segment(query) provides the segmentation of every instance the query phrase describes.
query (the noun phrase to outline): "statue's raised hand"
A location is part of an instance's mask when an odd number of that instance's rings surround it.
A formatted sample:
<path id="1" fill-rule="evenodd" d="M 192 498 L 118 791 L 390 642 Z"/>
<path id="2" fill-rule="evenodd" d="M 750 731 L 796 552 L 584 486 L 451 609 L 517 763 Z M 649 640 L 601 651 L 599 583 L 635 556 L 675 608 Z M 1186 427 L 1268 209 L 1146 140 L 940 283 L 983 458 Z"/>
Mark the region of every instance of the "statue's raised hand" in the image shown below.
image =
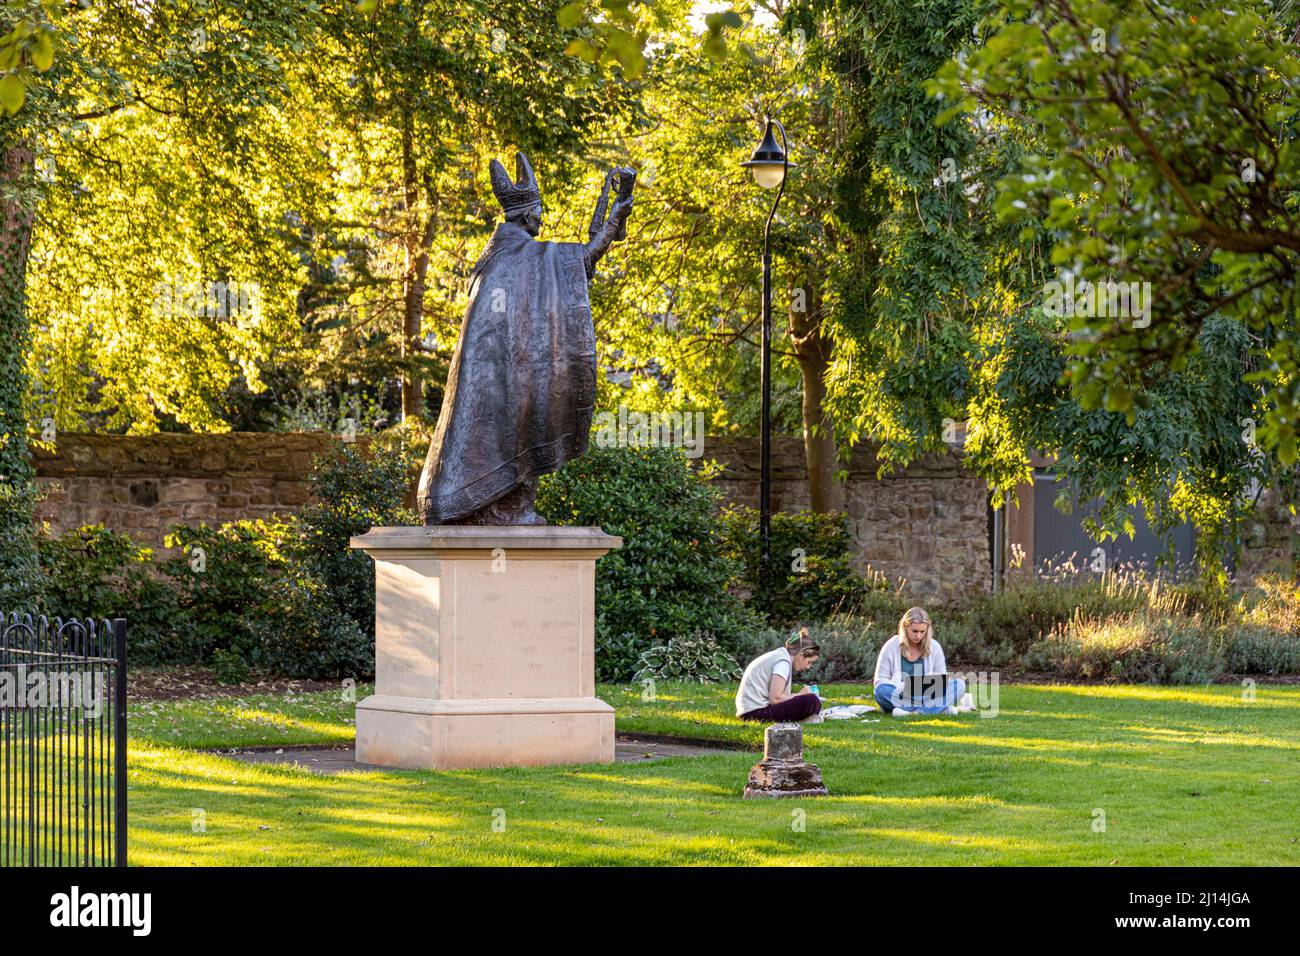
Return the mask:
<path id="1" fill-rule="evenodd" d="M 618 197 L 609 217 L 619 224 L 615 236 L 615 241 L 620 241 L 626 239 L 626 222 L 631 213 L 634 200 L 633 196 L 637 174 L 635 169 L 628 167 L 621 167 L 613 171 L 612 176 L 617 178 L 619 184 Z"/>
<path id="2" fill-rule="evenodd" d="M 586 270 L 589 278 L 593 276 L 596 265 L 610 247 L 614 241 L 626 238 L 626 222 L 632 210 L 636 171 L 629 167 L 620 167 L 611 171 L 606 177 L 590 227 L 586 256 Z M 618 184 L 618 193 L 611 209 L 609 206 L 609 193 L 612 185 L 616 180 Z"/>

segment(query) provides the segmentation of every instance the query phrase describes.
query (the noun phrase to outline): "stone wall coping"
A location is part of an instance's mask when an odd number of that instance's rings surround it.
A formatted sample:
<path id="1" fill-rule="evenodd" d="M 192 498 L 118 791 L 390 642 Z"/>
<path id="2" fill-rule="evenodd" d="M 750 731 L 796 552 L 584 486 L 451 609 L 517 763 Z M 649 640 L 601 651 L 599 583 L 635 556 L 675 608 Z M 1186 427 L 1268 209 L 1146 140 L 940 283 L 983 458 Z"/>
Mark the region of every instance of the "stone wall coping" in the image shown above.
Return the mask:
<path id="1" fill-rule="evenodd" d="M 266 477 L 287 480 L 305 480 L 312 456 L 323 454 L 344 442 L 333 432 L 158 433 L 143 435 L 60 432 L 53 452 L 35 446 L 31 455 L 39 477 Z M 719 480 L 756 480 L 759 472 L 759 441 L 753 436 L 719 435 L 703 437 L 703 459 L 718 461 L 724 468 Z M 963 462 L 959 451 L 922 453 L 911 464 L 880 476 L 879 480 L 931 477 L 977 477 Z M 775 481 L 803 481 L 807 479 L 802 439 L 796 436 L 774 436 L 772 468 Z M 845 466 L 851 477 L 876 480 L 880 462 L 872 445 L 864 444 L 854 450 Z M 358 436 L 356 446 L 368 445 L 368 436 Z"/>
<path id="2" fill-rule="evenodd" d="M 34 445 L 31 457 L 39 478 L 102 477 L 145 478 L 214 478 L 263 477 L 281 480 L 304 480 L 309 477 L 311 460 L 344 443 L 337 434 L 326 432 L 259 433 L 241 432 L 192 434 L 186 433 L 158 433 L 139 436 L 66 432 L 58 434 L 53 451 Z M 356 447 L 368 445 L 367 436 L 358 436 Z"/>

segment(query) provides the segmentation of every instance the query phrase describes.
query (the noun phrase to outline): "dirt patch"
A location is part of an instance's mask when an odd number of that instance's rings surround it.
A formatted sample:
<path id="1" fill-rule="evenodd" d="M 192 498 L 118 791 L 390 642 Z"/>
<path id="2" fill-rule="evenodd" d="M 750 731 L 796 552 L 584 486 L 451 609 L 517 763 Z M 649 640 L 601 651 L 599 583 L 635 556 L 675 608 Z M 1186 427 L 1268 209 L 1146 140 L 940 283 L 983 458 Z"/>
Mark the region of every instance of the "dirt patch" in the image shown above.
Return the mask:
<path id="1" fill-rule="evenodd" d="M 266 694 L 299 694 L 312 692 L 338 690 L 341 686 L 339 681 L 317 681 L 283 678 L 254 678 L 239 684 L 221 683 L 212 668 L 190 667 L 128 669 L 128 700 L 184 700 L 231 696 L 246 696 Z"/>

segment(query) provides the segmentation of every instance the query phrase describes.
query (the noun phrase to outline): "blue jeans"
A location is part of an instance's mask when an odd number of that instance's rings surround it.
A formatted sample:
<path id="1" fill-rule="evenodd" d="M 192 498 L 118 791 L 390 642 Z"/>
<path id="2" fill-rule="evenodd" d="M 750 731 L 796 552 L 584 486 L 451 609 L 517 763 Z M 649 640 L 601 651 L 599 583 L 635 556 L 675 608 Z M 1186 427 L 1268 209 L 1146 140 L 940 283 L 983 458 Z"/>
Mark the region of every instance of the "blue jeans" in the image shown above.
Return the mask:
<path id="1" fill-rule="evenodd" d="M 948 679 L 944 705 L 925 706 L 919 698 L 908 700 L 903 698 L 897 688 L 893 684 L 883 683 L 875 685 L 874 694 L 877 703 L 885 714 L 890 714 L 897 708 L 924 714 L 936 714 L 944 712 L 947 707 L 955 706 L 957 701 L 965 694 L 966 685 L 962 679 L 956 677 Z"/>

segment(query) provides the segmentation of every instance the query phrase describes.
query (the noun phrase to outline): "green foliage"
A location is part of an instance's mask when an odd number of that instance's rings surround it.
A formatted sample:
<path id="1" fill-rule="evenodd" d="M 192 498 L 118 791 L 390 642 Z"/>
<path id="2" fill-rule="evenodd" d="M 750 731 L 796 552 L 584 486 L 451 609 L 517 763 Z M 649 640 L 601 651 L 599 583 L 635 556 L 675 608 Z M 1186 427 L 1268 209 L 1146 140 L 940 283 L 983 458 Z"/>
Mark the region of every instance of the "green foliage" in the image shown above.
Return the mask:
<path id="1" fill-rule="evenodd" d="M 319 501 L 299 511 L 288 556 L 300 578 L 317 582 L 336 608 L 373 639 L 374 619 L 374 562 L 367 554 L 350 549 L 350 539 L 377 526 L 407 526 L 419 523 L 414 513 L 405 507 L 412 486 L 407 462 L 397 454 L 379 454 L 368 458 L 352 444 L 340 443 L 332 455 L 317 459 L 311 482 L 312 495 Z M 304 603 L 306 595 L 296 595 L 295 605 Z"/>
<path id="2" fill-rule="evenodd" d="M 738 680 L 743 672 L 732 653 L 721 648 L 711 635 L 698 633 L 690 636 L 675 636 L 665 644 L 656 645 L 645 651 L 640 657 L 632 681 L 638 683 L 646 680 L 709 683 Z"/>
<path id="3" fill-rule="evenodd" d="M 294 566 L 268 584 L 265 613 L 253 622 L 257 643 L 253 659 L 257 666 L 272 673 L 319 679 L 362 678 L 374 672 L 374 617 L 364 626 L 351 615 L 354 609 L 341 607 L 335 594 L 320 579 Z"/>
<path id="4" fill-rule="evenodd" d="M 1293 630 L 1283 632 L 1275 627 L 1248 624 L 1234 628 L 1229 632 L 1225 652 L 1225 669 L 1231 674 L 1252 674 L 1273 676 L 1300 674 L 1300 634 Z"/>
<path id="5" fill-rule="evenodd" d="M 1147 403 L 1146 390 L 1191 361 L 1207 321 L 1217 314 L 1253 330 L 1254 381 L 1262 387 L 1259 441 L 1288 465 L 1296 461 L 1297 273 L 1300 239 L 1294 218 L 1300 163 L 1295 144 L 1300 105 L 1300 64 L 1295 6 L 1253 0 L 1226 8 L 1196 0 L 1180 0 L 1158 8 L 1093 0 L 1004 0 L 988 16 L 983 45 L 947 65 L 931 88 L 952 110 L 984 109 L 989 127 L 1031 133 L 1034 146 L 998 185 L 996 205 L 1005 222 L 1039 223 L 1054 237 L 1050 261 L 1073 280 L 1150 282 L 1149 312 L 1125 317 L 1096 313 L 1063 318 L 1073 339 L 1068 345 L 1070 391 L 1085 409 L 1123 413 L 1131 425 Z"/>
<path id="6" fill-rule="evenodd" d="M 724 511 L 721 518 L 724 551 L 743 569 L 733 586 L 748 595 L 748 604 L 776 626 L 823 620 L 836 613 L 856 611 L 868 589 L 885 590 L 888 584 L 877 575 L 869 583 L 849 565 L 852 543 L 843 513 L 820 514 L 809 512 L 772 514 L 770 531 L 771 569 L 766 581 L 762 572 L 762 549 L 757 510 L 733 506 Z"/>
<path id="7" fill-rule="evenodd" d="M 828 146 L 825 163 L 833 199 L 827 231 L 836 237 L 828 269 L 827 322 L 837 349 L 828 377 L 829 401 L 839 428 L 853 444 L 866 438 L 878 442 L 881 469 L 904 465 L 923 452 L 943 449 L 946 422 L 961 421 L 973 371 L 971 358 L 979 317 L 1006 314 L 1035 258 L 1017 247 L 1014 230 L 997 223 L 990 204 L 990 185 L 1020 147 L 1016 139 L 992 135 L 972 122 L 933 124 L 943 106 L 926 95 L 925 84 L 949 57 L 969 44 L 983 4 L 962 0 L 917 4 L 908 0 L 864 4 L 848 0 L 805 0 L 793 6 L 792 20 L 819 38 L 808 46 L 843 130 Z"/>
<path id="8" fill-rule="evenodd" d="M 212 655 L 212 664 L 215 675 L 218 681 L 225 684 L 240 684 L 246 681 L 250 675 L 251 669 L 243 656 L 236 652 L 223 648 L 217 648 Z"/>
<path id="9" fill-rule="evenodd" d="M 110 531 L 100 524 L 73 529 L 57 538 L 39 538 L 38 551 L 45 578 L 44 612 L 67 619 L 114 619 L 120 617 L 128 620 L 132 660 L 141 663 L 161 663 L 170 645 L 178 610 L 175 595 L 153 572 L 153 555 L 150 549 L 137 547 L 127 535 Z"/>
<path id="10" fill-rule="evenodd" d="M 1120 618 L 1087 619 L 1079 616 L 1067 626 L 1053 632 L 1029 649 L 1024 658 L 1027 667 L 1037 670 L 1047 670 L 1066 678 L 1107 679 L 1130 683 L 1195 684 L 1212 683 L 1225 672 L 1224 630 L 1194 616 L 1177 618 L 1141 613 Z"/>
<path id="11" fill-rule="evenodd" d="M 4 16 L 0 20 L 0 111 L 4 114 L 17 114 L 26 100 L 27 87 L 35 81 L 36 75 L 47 71 L 53 66 L 55 50 L 55 28 L 47 17 L 54 4 L 34 2 L 27 0 L 9 0 Z"/>
<path id="12" fill-rule="evenodd" d="M 126 617 L 130 626 L 132 660 L 142 664 L 211 664 L 221 679 L 238 684 L 253 670 L 304 678 L 362 678 L 373 672 L 374 576 L 372 561 L 348 548 L 349 538 L 376 525 L 413 523 L 413 516 L 402 507 L 408 484 L 406 465 L 400 456 L 368 459 L 352 446 L 343 446 L 334 456 L 318 461 L 312 487 L 319 501 L 293 518 L 171 528 L 165 544 L 181 553 L 153 566 L 149 550 L 137 548 L 128 537 L 94 526 L 41 542 L 41 556 L 50 581 L 47 605 L 62 616 Z"/>
<path id="13" fill-rule="evenodd" d="M 800 374 L 782 316 L 789 300 L 783 286 L 801 284 L 788 266 L 791 250 L 818 250 L 815 169 L 804 157 L 817 154 L 822 134 L 807 123 L 816 105 L 809 97 L 789 93 L 802 82 L 797 52 L 768 26 L 754 23 L 731 33 L 739 53 L 716 61 L 699 54 L 699 31 L 686 24 L 684 14 L 655 52 L 646 85 L 639 92 L 639 111 L 618 124 L 616 138 L 627 146 L 622 161 L 639 169 L 637 205 L 628 226 L 630 239 L 611 248 L 590 287 L 601 364 L 614 373 L 601 381 L 599 401 L 604 408 L 700 411 L 707 416 L 709 434 L 757 433 L 760 413 L 758 350 L 753 332 L 760 305 L 760 241 L 773 194 L 757 187 L 739 163 L 748 159 L 763 130 L 764 113 L 769 110 L 791 127 L 793 158 L 803 165 L 789 177 L 774 230 L 773 423 L 778 433 L 796 433 L 800 422 Z M 580 214 L 590 215 L 598 184 L 592 181 L 575 198 Z"/>
<path id="14" fill-rule="evenodd" d="M 756 624 L 756 617 L 726 590 L 737 568 L 724 554 L 715 508 L 719 494 L 677 449 L 593 449 L 540 482 L 537 511 L 554 524 L 596 526 L 623 539 L 623 547 L 606 555 L 597 564 L 596 599 L 597 674 L 599 680 L 622 681 L 631 676 L 643 651 L 672 639 L 707 631 L 726 649 Z"/>
<path id="15" fill-rule="evenodd" d="M 975 598 L 966 617 L 966 623 L 986 654 L 1011 660 L 1023 654 L 1043 636 L 1065 625 L 1079 612 L 1091 617 L 1104 617 L 1137 610 L 1145 605 L 1147 596 L 1140 587 L 1108 575 L 1101 578 L 1079 573 L 1048 584 L 1029 577 L 1013 577 L 997 594 L 982 594 Z"/>
<path id="16" fill-rule="evenodd" d="M 180 614 L 176 628 L 176 645 L 168 649 L 166 663 L 209 662 L 219 650 L 248 661 L 256 660 L 259 637 L 255 624 L 270 612 L 269 591 L 273 576 L 283 572 L 286 564 L 279 549 L 292 530 L 285 522 L 241 521 L 214 528 L 203 524 L 197 527 L 177 526 L 170 530 L 165 542 L 169 548 L 181 549 L 181 555 L 160 563 L 161 573 L 173 583 Z"/>
<path id="17" fill-rule="evenodd" d="M 15 484 L 0 480 L 0 611 L 30 609 L 40 605 L 45 589 L 45 582 L 40 563 L 32 524 L 33 510 L 37 495 L 36 488 L 30 484 Z"/>

